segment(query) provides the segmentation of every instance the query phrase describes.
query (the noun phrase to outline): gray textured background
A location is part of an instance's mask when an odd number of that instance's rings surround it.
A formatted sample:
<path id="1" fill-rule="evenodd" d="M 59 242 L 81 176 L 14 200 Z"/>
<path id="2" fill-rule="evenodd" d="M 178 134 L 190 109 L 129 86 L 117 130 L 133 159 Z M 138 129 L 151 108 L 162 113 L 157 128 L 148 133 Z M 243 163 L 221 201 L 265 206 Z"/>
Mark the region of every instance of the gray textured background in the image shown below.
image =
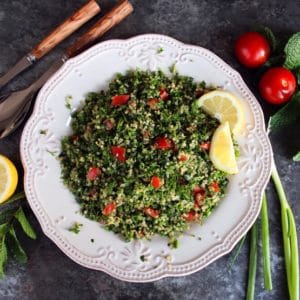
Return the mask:
<path id="1" fill-rule="evenodd" d="M 103 273 L 86 269 L 76 264 L 68 258 L 47 238 L 43 234 L 38 223 L 28 207 L 27 211 L 38 234 L 38 239 L 34 242 L 22 236 L 21 240 L 29 256 L 29 262 L 25 265 L 20 265 L 11 260 L 8 265 L 6 278 L 0 282 L 0 299 L 184 299 L 243 299 L 245 295 L 247 277 L 248 241 L 232 270 L 228 272 L 228 264 L 231 254 L 221 258 L 203 270 L 192 275 L 180 278 L 168 278 L 153 283 L 137 284 L 122 282 Z M 257 71 L 247 71 L 237 63 L 232 53 L 233 43 L 237 36 L 256 24 L 264 24 L 270 26 L 278 36 L 283 38 L 300 29 L 300 1 L 288 1 L 270 0 L 266 1 L 178 0 L 131 0 L 136 10 L 127 20 L 104 36 L 102 40 L 113 38 L 126 38 L 143 33 L 159 33 L 168 35 L 187 43 L 203 46 L 213 51 L 240 72 L 251 89 L 257 95 Z M 25 0 L 0 0 L 0 73 L 4 72 L 62 20 L 83 3 L 83 0 Z M 291 160 L 292 155 L 300 148 L 299 122 L 287 130 L 272 134 L 271 138 L 277 165 L 293 209 L 299 232 L 300 198 L 300 163 L 296 163 Z M 287 299 L 288 297 L 283 261 L 279 203 L 270 184 L 267 191 L 269 204 L 270 218 L 272 265 L 274 290 L 270 292 L 264 291 L 260 255 L 256 291 L 256 299 Z M 16 89 L 25 86 L 40 75 L 74 38 L 84 30 L 78 32 L 41 61 L 35 68 L 19 77 L 6 89 Z M 8 138 L 0 140 L 0 153 L 7 155 L 16 163 L 21 171 L 21 167 L 18 147 L 22 128 Z M 115 1 L 101 0 L 104 13 Z M 275 109 L 262 103 L 266 118 Z"/>

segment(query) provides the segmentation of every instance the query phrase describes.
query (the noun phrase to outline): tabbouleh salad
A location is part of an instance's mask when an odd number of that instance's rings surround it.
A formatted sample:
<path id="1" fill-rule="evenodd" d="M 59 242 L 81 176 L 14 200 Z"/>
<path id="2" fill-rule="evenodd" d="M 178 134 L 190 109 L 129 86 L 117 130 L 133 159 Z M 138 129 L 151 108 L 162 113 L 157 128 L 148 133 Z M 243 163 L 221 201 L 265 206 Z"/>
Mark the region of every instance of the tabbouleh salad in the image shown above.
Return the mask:
<path id="1" fill-rule="evenodd" d="M 198 98 L 209 90 L 203 82 L 197 83 L 191 78 L 174 73 L 167 77 L 161 70 L 156 72 L 132 70 L 124 74 L 119 74 L 111 81 L 107 90 L 88 95 L 82 108 L 72 114 L 72 123 L 73 135 L 63 138 L 60 158 L 64 184 L 72 191 L 80 205 L 83 215 L 102 224 L 107 229 L 121 235 L 127 241 L 134 239 L 149 239 L 156 234 L 168 237 L 172 247 L 177 247 L 177 238 L 187 230 L 192 222 L 202 222 L 212 211 L 223 196 L 228 182 L 226 173 L 215 168 L 209 158 L 208 153 L 212 136 L 219 124 L 218 120 L 211 117 L 194 104 Z"/>

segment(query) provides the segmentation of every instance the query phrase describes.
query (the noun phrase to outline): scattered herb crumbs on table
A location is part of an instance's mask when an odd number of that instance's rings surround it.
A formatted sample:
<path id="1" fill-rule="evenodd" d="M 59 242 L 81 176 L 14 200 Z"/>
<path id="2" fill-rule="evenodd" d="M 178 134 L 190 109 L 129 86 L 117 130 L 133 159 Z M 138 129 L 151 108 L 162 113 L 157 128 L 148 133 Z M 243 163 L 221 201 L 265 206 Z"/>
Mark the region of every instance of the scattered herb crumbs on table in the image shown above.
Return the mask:
<path id="1" fill-rule="evenodd" d="M 226 173 L 216 169 L 209 160 L 208 153 L 209 148 L 204 149 L 201 145 L 205 143 L 209 144 L 213 134 L 219 124 L 218 120 L 211 117 L 195 105 L 196 99 L 209 90 L 204 82 L 195 83 L 192 78 L 175 74 L 168 78 L 161 70 L 156 72 L 133 70 L 123 74 L 119 74 L 111 81 L 108 90 L 89 94 L 83 107 L 72 114 L 72 124 L 73 134 L 62 139 L 62 151 L 60 155 L 62 170 L 62 177 L 66 186 L 71 190 L 80 204 L 83 215 L 104 225 L 106 229 L 119 234 L 127 241 L 134 239 L 149 239 L 156 234 L 168 237 L 170 246 L 178 247 L 177 238 L 187 230 L 191 222 L 195 221 L 201 223 L 212 211 L 223 196 L 228 182 Z"/>

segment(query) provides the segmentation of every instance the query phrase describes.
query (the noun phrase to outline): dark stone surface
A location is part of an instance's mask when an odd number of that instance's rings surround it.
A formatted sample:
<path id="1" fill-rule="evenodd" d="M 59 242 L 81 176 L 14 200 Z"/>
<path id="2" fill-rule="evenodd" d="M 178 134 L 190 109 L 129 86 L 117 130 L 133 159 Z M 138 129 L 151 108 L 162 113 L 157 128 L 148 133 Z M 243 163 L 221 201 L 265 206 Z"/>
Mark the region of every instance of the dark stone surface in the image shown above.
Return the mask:
<path id="1" fill-rule="evenodd" d="M 43 234 L 37 221 L 28 207 L 27 211 L 34 226 L 38 233 L 38 239 L 34 242 L 22 236 L 21 241 L 29 256 L 29 262 L 25 265 L 20 265 L 11 260 L 8 265 L 6 278 L 0 282 L 0 299 L 184 299 L 243 299 L 245 294 L 247 280 L 248 240 L 232 270 L 228 272 L 228 264 L 232 254 L 223 257 L 201 271 L 189 276 L 178 278 L 168 278 L 153 283 L 139 284 L 122 282 L 103 273 L 86 269 L 76 264 L 68 258 L 47 238 Z M 234 58 L 232 51 L 233 42 L 238 35 L 257 24 L 264 24 L 269 26 L 283 39 L 300 28 L 300 1 L 287 1 L 271 0 L 262 1 L 182 0 L 154 0 L 144 1 L 132 0 L 136 12 L 120 25 L 104 36 L 102 40 L 113 38 L 125 38 L 144 33 L 159 33 L 169 35 L 184 42 L 205 47 L 213 51 L 240 72 L 253 92 L 257 95 L 257 75 L 255 71 L 249 71 L 240 66 Z M 2 0 L 0 4 L 0 73 L 4 72 L 56 25 L 84 2 L 76 0 L 14 0 L 8 1 Z M 300 148 L 300 137 L 299 122 L 287 130 L 272 134 L 271 138 L 277 165 L 293 210 L 296 216 L 296 221 L 299 232 L 300 204 L 299 200 L 300 188 L 299 182 L 300 174 L 300 163 L 296 163 L 291 160 L 292 155 Z M 282 246 L 279 203 L 270 183 L 267 192 L 269 201 L 273 282 L 274 287 L 272 292 L 264 291 L 261 263 L 261 251 L 259 255 L 259 264 L 256 288 L 256 299 L 288 299 L 288 294 L 284 266 Z M 49 65 L 82 30 L 67 40 L 39 63 L 29 72 L 25 73 L 12 83 L 7 89 L 15 89 L 25 86 L 40 75 Z M 22 171 L 19 154 L 19 143 L 22 128 L 9 137 L 0 141 L 0 152 L 10 157 Z M 113 3 L 108 0 L 101 0 L 103 11 L 107 10 Z M 262 103 L 266 117 L 275 109 Z"/>

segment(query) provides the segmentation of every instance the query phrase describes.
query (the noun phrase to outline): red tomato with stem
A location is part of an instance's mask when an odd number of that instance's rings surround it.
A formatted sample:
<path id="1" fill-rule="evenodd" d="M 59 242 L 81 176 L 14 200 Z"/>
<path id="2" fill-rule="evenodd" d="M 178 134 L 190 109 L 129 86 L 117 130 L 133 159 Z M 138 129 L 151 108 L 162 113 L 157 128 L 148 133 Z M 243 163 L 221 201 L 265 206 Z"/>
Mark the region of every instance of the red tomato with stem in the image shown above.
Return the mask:
<path id="1" fill-rule="evenodd" d="M 237 40 L 234 48 L 235 54 L 240 63 L 249 68 L 256 68 L 262 66 L 268 59 L 270 55 L 270 47 L 267 39 L 263 35 L 256 32 L 247 32 L 240 36 Z"/>
<path id="2" fill-rule="evenodd" d="M 291 97 L 294 93 L 296 88 L 296 81 L 295 77 L 292 72 L 287 69 L 283 67 L 273 67 L 264 73 L 259 83 L 259 90 L 262 97 L 268 102 L 272 104 L 279 105 L 289 101 Z"/>

